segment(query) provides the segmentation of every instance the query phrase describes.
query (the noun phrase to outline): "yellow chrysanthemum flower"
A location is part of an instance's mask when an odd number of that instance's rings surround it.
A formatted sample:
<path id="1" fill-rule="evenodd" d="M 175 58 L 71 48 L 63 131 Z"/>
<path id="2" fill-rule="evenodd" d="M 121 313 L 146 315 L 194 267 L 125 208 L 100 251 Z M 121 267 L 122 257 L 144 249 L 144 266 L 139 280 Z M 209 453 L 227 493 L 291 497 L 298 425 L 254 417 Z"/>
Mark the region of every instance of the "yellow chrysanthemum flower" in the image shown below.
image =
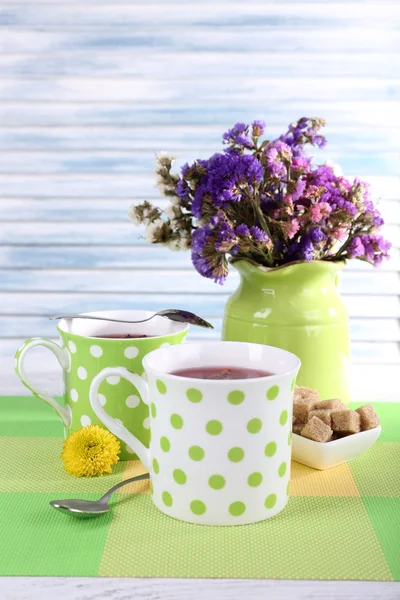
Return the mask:
<path id="1" fill-rule="evenodd" d="M 71 434 L 64 442 L 61 458 L 64 463 L 64 468 L 68 473 L 77 477 L 90 477 L 112 472 L 111 465 L 117 463 L 119 459 L 120 444 L 116 437 L 106 430 L 96 425 L 90 425 Z"/>

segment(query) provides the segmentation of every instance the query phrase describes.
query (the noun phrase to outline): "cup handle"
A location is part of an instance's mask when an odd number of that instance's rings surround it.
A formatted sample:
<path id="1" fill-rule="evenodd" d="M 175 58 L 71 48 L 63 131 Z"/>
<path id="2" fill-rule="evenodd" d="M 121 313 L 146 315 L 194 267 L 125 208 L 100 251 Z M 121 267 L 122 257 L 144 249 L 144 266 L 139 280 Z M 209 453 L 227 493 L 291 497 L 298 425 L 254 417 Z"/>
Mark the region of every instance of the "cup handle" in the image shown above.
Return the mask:
<path id="1" fill-rule="evenodd" d="M 25 370 L 25 359 L 27 354 L 32 348 L 40 346 L 46 347 L 54 354 L 62 368 L 67 370 L 70 366 L 70 357 L 68 351 L 52 341 L 44 338 L 34 338 L 26 341 L 21 349 L 18 350 L 15 356 L 15 370 L 24 385 L 37 397 L 45 401 L 60 417 L 65 427 L 70 428 L 72 420 L 72 414 L 69 406 L 64 407 L 54 398 L 50 394 L 44 390 L 35 386 L 31 381 Z"/>
<path id="2" fill-rule="evenodd" d="M 140 458 L 147 470 L 150 470 L 150 453 L 148 448 L 135 436 L 108 414 L 105 409 L 101 406 L 98 395 L 98 391 L 101 384 L 105 379 L 111 376 L 120 376 L 128 381 L 137 388 L 143 401 L 147 406 L 149 403 L 148 399 L 149 391 L 148 383 L 138 375 L 133 373 L 122 367 L 112 367 L 104 369 L 93 378 L 90 389 L 89 394 L 90 403 L 96 415 L 113 434 L 125 442 Z"/>

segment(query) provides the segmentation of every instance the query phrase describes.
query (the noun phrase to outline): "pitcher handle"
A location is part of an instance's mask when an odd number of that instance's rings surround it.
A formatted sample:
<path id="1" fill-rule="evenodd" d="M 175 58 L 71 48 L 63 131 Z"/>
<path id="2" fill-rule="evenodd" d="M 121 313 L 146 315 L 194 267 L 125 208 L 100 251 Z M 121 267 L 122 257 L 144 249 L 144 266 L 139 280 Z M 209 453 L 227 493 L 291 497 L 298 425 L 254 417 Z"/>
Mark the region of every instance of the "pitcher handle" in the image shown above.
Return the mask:
<path id="1" fill-rule="evenodd" d="M 137 388 L 143 402 L 148 405 L 149 388 L 147 382 L 138 375 L 132 373 L 125 368 L 121 367 L 112 367 L 104 369 L 93 378 L 90 388 L 89 395 L 90 403 L 96 415 L 113 434 L 122 440 L 137 454 L 147 470 L 150 470 L 150 454 L 149 450 L 138 438 L 128 431 L 126 427 L 119 423 L 107 413 L 101 404 L 98 395 L 98 391 L 101 384 L 106 378 L 113 376 L 119 376 L 128 381 Z"/>
<path id="2" fill-rule="evenodd" d="M 72 420 L 72 412 L 70 406 L 63 406 L 47 392 L 33 384 L 30 379 L 25 370 L 25 359 L 27 354 L 32 348 L 40 346 L 48 348 L 56 357 L 62 369 L 68 370 L 70 367 L 70 356 L 67 349 L 61 347 L 53 341 L 43 338 L 33 338 L 26 341 L 23 345 L 17 352 L 15 356 L 15 370 L 21 381 L 35 396 L 45 401 L 60 417 L 65 427 L 70 428 Z"/>

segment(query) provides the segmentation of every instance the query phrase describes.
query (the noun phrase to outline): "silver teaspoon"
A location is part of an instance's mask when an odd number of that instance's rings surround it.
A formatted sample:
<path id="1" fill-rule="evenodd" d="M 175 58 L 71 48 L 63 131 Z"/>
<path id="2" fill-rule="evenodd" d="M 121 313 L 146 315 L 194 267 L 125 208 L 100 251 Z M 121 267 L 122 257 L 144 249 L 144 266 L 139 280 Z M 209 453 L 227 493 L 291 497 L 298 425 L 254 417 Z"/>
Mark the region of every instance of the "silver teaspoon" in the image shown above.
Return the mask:
<path id="1" fill-rule="evenodd" d="M 96 501 L 92 501 L 76 499 L 70 499 L 50 501 L 50 505 L 56 508 L 65 510 L 76 515 L 81 515 L 94 516 L 103 514 L 109 511 L 110 508 L 108 504 L 111 497 L 117 489 L 130 483 L 149 478 L 149 472 L 141 475 L 130 478 L 119 483 L 110 489 L 106 494 Z"/>
<path id="2" fill-rule="evenodd" d="M 110 317 L 103 317 L 92 315 L 56 315 L 48 318 L 51 320 L 68 319 L 78 318 L 83 319 L 97 320 L 122 323 L 141 323 L 149 321 L 156 316 L 160 316 L 171 320 L 190 324 L 196 326 L 213 329 L 213 325 L 191 312 L 179 309 L 165 309 L 167 310 L 162 310 L 155 313 L 151 316 L 145 319 L 134 321 L 109 318 Z"/>

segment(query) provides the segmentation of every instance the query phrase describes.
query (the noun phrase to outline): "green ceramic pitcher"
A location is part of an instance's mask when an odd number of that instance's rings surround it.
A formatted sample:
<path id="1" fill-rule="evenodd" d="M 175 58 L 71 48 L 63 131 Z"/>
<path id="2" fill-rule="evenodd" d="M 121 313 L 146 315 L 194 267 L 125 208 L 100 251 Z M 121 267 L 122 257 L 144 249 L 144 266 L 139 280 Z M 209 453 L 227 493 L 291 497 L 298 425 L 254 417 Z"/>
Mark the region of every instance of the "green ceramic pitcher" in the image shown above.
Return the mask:
<path id="1" fill-rule="evenodd" d="M 349 372 L 350 362 L 348 316 L 346 308 L 340 296 L 339 287 L 340 272 L 345 263 L 322 261 L 292 263 L 281 267 L 268 269 L 246 260 L 238 260 L 231 262 L 241 275 L 241 281 L 239 287 L 227 301 L 224 318 L 222 336 L 223 340 L 255 342 L 282 348 L 298 356 L 302 364 L 296 384 L 319 390 L 322 399 L 339 398 L 345 402 L 349 402 Z"/>

